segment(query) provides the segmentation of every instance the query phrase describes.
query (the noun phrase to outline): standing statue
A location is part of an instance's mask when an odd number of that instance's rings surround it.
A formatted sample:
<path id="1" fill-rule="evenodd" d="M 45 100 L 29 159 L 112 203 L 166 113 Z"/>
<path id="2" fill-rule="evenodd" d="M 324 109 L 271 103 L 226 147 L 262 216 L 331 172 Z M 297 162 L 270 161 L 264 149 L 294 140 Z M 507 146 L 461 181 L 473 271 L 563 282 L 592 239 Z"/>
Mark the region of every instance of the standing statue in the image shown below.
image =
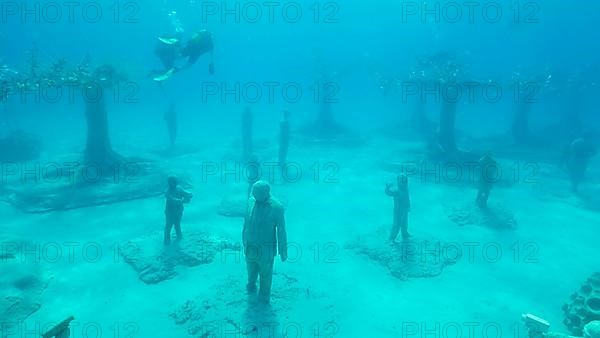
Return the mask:
<path id="1" fill-rule="evenodd" d="M 247 267 L 248 276 L 247 291 L 250 295 L 257 292 L 256 281 L 260 275 L 260 287 L 258 291 L 258 297 L 259 301 L 266 304 L 270 303 L 270 298 L 274 259 L 278 253 L 284 263 L 287 259 L 287 239 L 285 219 L 283 206 L 270 195 L 270 187 L 268 183 L 263 181 L 259 181 L 254 184 L 252 192 L 253 197 L 249 199 L 248 208 L 243 227 L 242 238 Z"/>
<path id="2" fill-rule="evenodd" d="M 410 198 L 408 188 L 408 180 L 406 175 L 403 174 L 397 177 L 397 185 L 395 189 L 391 183 L 386 184 L 385 194 L 394 198 L 394 203 L 393 224 L 389 239 L 392 244 L 396 239 L 401 229 L 403 239 L 407 239 L 411 236 L 408 232 L 408 214 L 411 208 Z"/>
<path id="3" fill-rule="evenodd" d="M 589 130 L 583 133 L 582 136 L 573 140 L 567 148 L 563 156 L 563 163 L 565 164 L 570 177 L 572 189 L 574 193 L 578 193 L 580 184 L 584 179 L 590 160 L 597 154 L 598 150 L 593 140 L 594 136 L 593 131 Z"/>
<path id="4" fill-rule="evenodd" d="M 165 209 L 165 217 L 164 244 L 169 245 L 171 241 L 171 231 L 174 226 L 176 234 L 178 240 L 182 240 L 181 223 L 184 207 L 184 203 L 189 203 L 193 195 L 179 186 L 177 176 L 168 176 L 168 187 L 165 193 L 166 202 Z"/>
<path id="5" fill-rule="evenodd" d="M 487 208 L 487 204 L 491 190 L 495 182 L 495 178 L 497 178 L 499 174 L 499 166 L 490 153 L 486 153 L 478 162 L 479 172 L 479 176 L 477 182 L 478 190 L 478 194 L 476 200 L 477 205 L 482 209 Z M 496 175 L 492 175 L 493 172 Z"/>

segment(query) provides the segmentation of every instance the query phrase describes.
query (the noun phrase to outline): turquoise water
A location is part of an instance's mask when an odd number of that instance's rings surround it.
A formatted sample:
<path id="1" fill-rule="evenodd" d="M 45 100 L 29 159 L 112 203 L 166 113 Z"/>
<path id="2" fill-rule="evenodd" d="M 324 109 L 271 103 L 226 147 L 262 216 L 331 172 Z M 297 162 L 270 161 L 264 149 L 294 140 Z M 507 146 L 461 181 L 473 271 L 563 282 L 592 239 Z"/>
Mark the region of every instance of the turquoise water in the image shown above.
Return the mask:
<path id="1" fill-rule="evenodd" d="M 596 291 L 580 296 L 589 306 L 575 318 L 580 306 L 572 297 L 598 269 L 600 167 L 597 152 L 600 124 L 594 99 L 598 96 L 598 3 L 491 2 L 219 2 L 201 1 L 95 2 L 3 1 L 0 8 L 0 185 L 0 319 L 3 337 L 38 337 L 70 316 L 70 337 L 502 337 L 525 337 L 531 328 L 520 316 L 528 312 L 550 323 L 549 331 L 580 336 L 587 321 L 600 320 Z M 254 219 L 247 206 L 254 181 L 269 181 L 271 195 L 285 212 L 272 237 L 288 243 L 274 259 L 270 305 L 247 291 L 248 271 L 241 230 Z M 169 175 L 194 196 L 185 203 L 181 221 L 182 239 L 164 245 L 165 195 Z M 409 239 L 399 235 L 390 243 L 395 214 L 407 217 Z M 194 59 L 194 35 L 199 32 L 210 35 Z M 403 210 L 405 194 L 394 199 L 385 193 L 388 182 L 392 191 L 410 195 L 410 211 Z M 162 63 L 156 50 L 172 51 L 172 64 Z M 490 190 L 486 206 L 476 202 L 478 194 Z M 396 183 L 402 173 L 408 181 L 406 193 Z M 484 154 L 492 156 L 492 166 L 485 167 Z"/>

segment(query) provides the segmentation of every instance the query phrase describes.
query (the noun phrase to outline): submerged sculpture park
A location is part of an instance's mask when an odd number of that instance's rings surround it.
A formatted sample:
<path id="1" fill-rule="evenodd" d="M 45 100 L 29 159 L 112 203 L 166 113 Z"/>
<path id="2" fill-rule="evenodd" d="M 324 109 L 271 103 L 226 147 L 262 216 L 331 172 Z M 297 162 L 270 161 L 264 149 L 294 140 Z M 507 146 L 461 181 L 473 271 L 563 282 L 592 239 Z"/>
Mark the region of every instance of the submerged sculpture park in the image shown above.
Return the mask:
<path id="1" fill-rule="evenodd" d="M 483 262 L 465 262 L 465 243 L 480 241 L 491 247 L 517 248 L 528 252 L 535 221 L 525 212 L 529 208 L 569 208 L 591 219 L 598 215 L 597 182 L 588 179 L 599 171 L 595 164 L 597 135 L 583 128 L 585 117 L 577 103 L 582 87 L 552 79 L 546 71 L 517 72 L 498 82 L 536 85 L 561 94 L 560 100 L 567 106 L 556 125 L 539 126 L 539 108 L 533 103 L 517 102 L 505 108 L 509 122 L 492 135 L 481 137 L 471 136 L 464 121 L 470 107 L 462 100 L 453 100 L 443 95 L 435 102 L 419 95 L 397 109 L 402 112 L 389 133 L 376 132 L 368 137 L 347 119 L 343 108 L 333 102 L 318 102 L 307 112 L 260 106 L 235 106 L 226 133 L 208 142 L 209 146 L 191 152 L 181 151 L 187 123 L 181 105 L 163 97 L 156 114 L 164 121 L 164 150 L 115 146 L 111 137 L 111 104 L 104 98 L 73 103 L 86 136 L 78 154 L 51 154 L 63 160 L 111 173 L 116 169 L 135 171 L 135 181 L 123 184 L 106 175 L 92 181 L 76 169 L 72 178 L 50 183 L 23 182 L 17 177 L 9 177 L 0 190 L 0 198 L 10 204 L 12 215 L 67 220 L 86 214 L 78 229 L 71 228 L 69 238 L 85 237 L 104 243 L 125 242 L 108 264 L 91 265 L 84 274 L 45 263 L 29 265 L 18 264 L 24 247 L 7 246 L 0 257 L 6 272 L 0 278 L 0 286 L 11 293 L 0 302 L 0 316 L 17 322 L 49 317 L 57 323 L 44 336 L 61 337 L 81 317 L 108 317 L 96 309 L 114 302 L 129 312 L 131 305 L 144 301 L 134 318 L 166 325 L 165 331 L 202 337 L 221 334 L 224 327 L 205 323 L 226 323 L 227 329 L 249 337 L 265 330 L 259 323 L 292 321 L 304 325 L 317 323 L 322 333 L 338 333 L 337 322 L 352 326 L 346 319 L 348 309 L 393 309 L 391 315 L 412 304 L 439 302 L 452 313 L 459 305 L 444 302 L 449 293 L 458 292 L 448 281 L 513 284 L 486 278 L 497 275 Z M 598 273 L 594 270 L 577 291 L 556 291 L 563 307 L 523 309 L 508 304 L 500 306 L 508 318 L 519 318 L 520 311 L 540 311 L 540 317 L 526 315 L 523 320 L 544 329 L 548 336 L 598 337 Z M 63 59 L 45 66 L 34 57 L 28 70 L 2 72 L 3 80 L 24 88 L 40 83 L 63 85 L 70 80 L 82 90 L 102 89 L 129 78 L 113 65 L 95 64 L 90 57 L 73 66 Z M 418 59 L 403 78 L 386 81 L 388 97 L 402 91 L 403 82 L 429 86 L 475 81 L 467 63 L 445 52 Z M 105 279 L 103 288 L 120 290 L 85 308 L 95 297 L 81 298 L 85 306 L 75 307 L 67 299 L 60 311 L 52 309 L 50 301 L 60 295 L 49 291 L 69 284 L 62 276 L 91 274 L 98 270 L 118 277 Z M 0 154 L 3 163 L 32 163 L 45 156 L 43 139 L 26 129 L 1 135 Z M 545 181 L 543 186 L 514 179 L 514 162 L 525 159 L 538 165 L 539 171 L 519 171 Z M 324 84 L 340 81 L 340 74 L 321 64 L 315 78 Z M 479 301 L 502 304 L 502 300 L 473 293 L 461 296 L 468 307 Z M 222 163 L 244 171 L 239 179 L 223 180 Z M 289 165 L 303 168 L 306 174 L 297 182 L 286 177 Z M 262 238 L 276 239 L 259 254 L 251 250 Z M 540 272 L 529 265 L 516 272 L 525 280 Z M 511 270 L 503 260 L 493 268 L 507 275 Z M 428 173 L 437 168 L 447 168 L 439 181 Z M 312 166 L 316 158 L 329 158 L 329 163 L 318 163 L 319 176 Z M 17 234 L 2 239 L 7 243 L 25 242 Z M 212 126 L 202 125 L 193 137 L 198 138 Z M 339 172 L 325 170 L 326 164 L 337 163 Z M 401 334 L 401 328 L 384 328 L 388 334 Z M 558 328 L 556 317 L 564 317 L 565 330 Z M 552 330 L 548 330 L 545 314 L 553 317 Z M 453 179 L 458 170 L 474 174 Z M 274 168 L 274 175 L 263 169 L 268 165 Z M 332 173 L 338 181 L 325 181 Z M 76 285 L 83 289 L 86 276 Z M 566 261 L 556 257 L 558 267 Z M 560 163 L 548 162 L 553 155 Z M 470 315 L 485 317 L 479 311 Z M 416 286 L 425 285 L 421 294 Z"/>

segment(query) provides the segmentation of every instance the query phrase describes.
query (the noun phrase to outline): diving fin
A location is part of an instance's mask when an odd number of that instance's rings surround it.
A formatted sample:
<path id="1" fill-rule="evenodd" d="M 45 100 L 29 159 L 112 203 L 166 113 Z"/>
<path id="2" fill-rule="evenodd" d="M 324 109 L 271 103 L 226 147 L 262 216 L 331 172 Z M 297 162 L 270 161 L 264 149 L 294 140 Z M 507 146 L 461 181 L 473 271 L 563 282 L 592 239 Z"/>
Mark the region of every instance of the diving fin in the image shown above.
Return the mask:
<path id="1" fill-rule="evenodd" d="M 172 45 L 178 43 L 180 39 L 174 38 L 158 37 L 158 40 L 168 45 Z"/>
<path id="2" fill-rule="evenodd" d="M 175 68 L 172 68 L 163 74 L 158 75 L 153 77 L 153 80 L 159 82 L 165 81 L 169 79 L 173 74 L 175 72 Z"/>

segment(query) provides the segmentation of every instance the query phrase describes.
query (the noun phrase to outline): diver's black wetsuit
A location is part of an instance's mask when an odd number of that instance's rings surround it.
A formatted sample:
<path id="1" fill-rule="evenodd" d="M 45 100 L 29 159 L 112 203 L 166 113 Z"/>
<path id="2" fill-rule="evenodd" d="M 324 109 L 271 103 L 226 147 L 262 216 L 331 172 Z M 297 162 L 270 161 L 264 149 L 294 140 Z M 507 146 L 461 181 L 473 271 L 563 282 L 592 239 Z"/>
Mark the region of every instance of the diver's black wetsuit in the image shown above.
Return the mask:
<path id="1" fill-rule="evenodd" d="M 181 56 L 188 58 L 188 64 L 191 65 L 195 63 L 199 58 L 200 56 L 213 50 L 213 42 L 212 38 L 208 32 L 199 33 L 190 40 L 181 52 Z"/>

